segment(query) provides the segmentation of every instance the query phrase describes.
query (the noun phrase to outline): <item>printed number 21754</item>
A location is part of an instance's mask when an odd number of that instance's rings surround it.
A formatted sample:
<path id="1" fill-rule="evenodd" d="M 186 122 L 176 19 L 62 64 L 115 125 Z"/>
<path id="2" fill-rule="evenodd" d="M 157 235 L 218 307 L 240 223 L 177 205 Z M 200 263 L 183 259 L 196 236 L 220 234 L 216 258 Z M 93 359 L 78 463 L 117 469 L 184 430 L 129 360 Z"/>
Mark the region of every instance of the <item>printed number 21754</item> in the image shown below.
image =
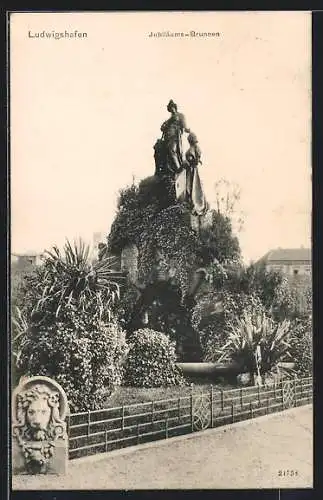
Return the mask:
<path id="1" fill-rule="evenodd" d="M 285 469 L 283 470 L 279 470 L 278 472 L 278 476 L 281 477 L 293 477 L 298 476 L 298 472 L 297 470 L 289 469 Z"/>

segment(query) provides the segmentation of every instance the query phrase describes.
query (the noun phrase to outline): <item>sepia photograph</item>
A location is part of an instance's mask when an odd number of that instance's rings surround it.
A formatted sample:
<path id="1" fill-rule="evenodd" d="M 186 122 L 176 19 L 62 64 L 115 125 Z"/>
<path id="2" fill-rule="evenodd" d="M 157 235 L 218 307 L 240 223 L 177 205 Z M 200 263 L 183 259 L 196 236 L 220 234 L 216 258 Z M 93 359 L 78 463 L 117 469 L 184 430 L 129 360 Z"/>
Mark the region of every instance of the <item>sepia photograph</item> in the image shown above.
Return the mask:
<path id="1" fill-rule="evenodd" d="M 11 398 L 11 490 L 157 490 L 276 489 L 313 488 L 312 247 L 311 73 L 312 67 L 311 12 L 293 11 L 10 12 L 9 19 L 10 156 Z"/>

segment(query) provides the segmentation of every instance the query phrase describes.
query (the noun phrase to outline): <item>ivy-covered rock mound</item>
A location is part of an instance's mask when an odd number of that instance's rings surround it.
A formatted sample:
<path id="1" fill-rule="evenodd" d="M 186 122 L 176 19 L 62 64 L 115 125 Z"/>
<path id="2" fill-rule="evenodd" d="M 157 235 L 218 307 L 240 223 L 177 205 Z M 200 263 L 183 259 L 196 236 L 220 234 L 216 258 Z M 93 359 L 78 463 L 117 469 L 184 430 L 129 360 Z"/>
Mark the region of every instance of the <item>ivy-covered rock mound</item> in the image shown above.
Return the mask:
<path id="1" fill-rule="evenodd" d="M 198 230 L 192 225 L 191 207 L 187 204 L 175 201 L 174 186 L 170 179 L 161 179 L 155 175 L 144 180 L 138 185 L 134 184 L 120 192 L 117 214 L 108 237 L 108 251 L 114 255 L 120 255 L 126 246 L 135 245 L 138 250 L 138 283 L 129 286 L 119 307 L 121 321 L 128 332 L 146 326 L 142 321 L 143 312 L 149 310 L 150 319 L 148 326 L 167 334 L 181 344 L 185 335 L 189 338 L 182 354 L 187 361 L 196 361 L 200 356 L 199 341 L 191 325 L 191 313 L 194 306 L 194 295 L 201 281 L 218 273 L 218 264 L 240 259 L 240 251 L 238 239 L 232 234 L 231 219 L 214 210 L 209 211 L 207 225 L 200 222 Z M 165 300 L 166 295 L 175 297 L 173 301 Z M 196 272 L 203 268 L 203 273 Z"/>
<path id="2" fill-rule="evenodd" d="M 208 225 L 200 228 L 199 233 L 192 228 L 190 207 L 184 203 L 177 203 L 170 193 L 172 188 L 155 176 L 142 181 L 138 186 L 134 184 L 128 188 L 121 191 L 118 203 L 118 211 L 108 237 L 108 252 L 118 256 L 126 246 L 132 244 L 136 245 L 139 251 L 139 260 L 138 264 L 139 280 L 145 283 L 154 281 L 153 271 L 157 267 L 166 273 L 170 271 L 172 281 L 179 286 L 183 297 L 187 294 L 191 277 L 193 271 L 202 266 L 210 266 L 216 258 L 219 263 L 239 259 L 240 251 L 238 239 L 233 235 L 230 219 L 215 210 L 211 210 L 208 219 Z"/>

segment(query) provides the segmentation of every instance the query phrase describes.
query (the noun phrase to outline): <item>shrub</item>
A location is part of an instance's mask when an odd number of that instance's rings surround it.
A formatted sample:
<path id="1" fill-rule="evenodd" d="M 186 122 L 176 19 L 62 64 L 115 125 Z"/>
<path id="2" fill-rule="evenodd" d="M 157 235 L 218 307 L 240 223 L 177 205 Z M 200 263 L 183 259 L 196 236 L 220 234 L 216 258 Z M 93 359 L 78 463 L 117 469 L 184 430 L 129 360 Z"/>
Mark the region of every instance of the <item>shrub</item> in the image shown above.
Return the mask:
<path id="1" fill-rule="evenodd" d="M 264 306 L 268 309 L 272 306 L 273 301 L 275 300 L 277 287 L 279 287 L 283 280 L 283 274 L 279 271 L 271 270 L 267 270 L 264 264 L 259 265 L 251 264 L 242 271 L 239 278 L 239 286 L 240 290 L 247 294 L 253 294 L 259 296 Z"/>
<path id="2" fill-rule="evenodd" d="M 273 315 L 277 318 L 282 318 L 287 317 L 291 319 L 299 319 L 308 317 L 312 312 L 312 291 L 310 282 L 292 280 L 284 279 L 280 286 L 277 288 L 275 300 L 273 304 Z"/>
<path id="3" fill-rule="evenodd" d="M 312 332 L 312 321 L 310 317 L 304 319 L 295 321 L 293 325 L 291 339 L 291 347 L 290 352 L 292 357 L 295 362 L 295 370 L 298 376 L 302 377 L 311 376 L 313 371 Z"/>
<path id="4" fill-rule="evenodd" d="M 239 286 L 240 290 L 248 294 L 254 294 L 258 296 L 266 309 L 270 312 L 274 319 L 281 321 L 284 319 L 291 319 L 307 316 L 311 313 L 312 305 L 311 301 L 312 297 L 311 280 L 306 276 L 300 276 L 295 279 L 283 275 L 281 271 L 266 270 L 264 265 L 260 266 L 250 265 L 241 273 Z"/>
<path id="5" fill-rule="evenodd" d="M 141 387 L 156 387 L 176 385 L 185 382 L 176 366 L 175 343 L 171 341 L 165 334 L 149 329 L 142 329 L 134 332 L 129 341 L 130 345 L 125 370 L 125 376 L 124 380 L 126 385 Z"/>
<path id="6" fill-rule="evenodd" d="M 11 269 L 10 277 L 11 285 L 11 303 L 12 311 L 16 306 L 20 306 L 24 301 L 23 285 L 24 281 L 28 275 L 32 274 L 36 266 L 27 263 L 25 266 L 21 267 L 17 265 L 12 264 Z"/>
<path id="7" fill-rule="evenodd" d="M 110 279 L 110 271 L 113 265 L 113 259 L 107 258 L 93 264 L 89 261 L 89 248 L 81 242 L 72 246 L 68 241 L 62 252 L 56 247 L 45 255 L 43 264 L 34 269 L 33 273 L 25 277 L 23 288 L 25 299 L 22 309 L 16 308 L 13 318 L 13 331 L 12 352 L 16 371 L 15 376 L 24 375 L 46 375 L 52 377 L 62 384 L 67 393 L 73 411 L 97 408 L 102 404 L 104 394 L 112 392 L 115 386 L 120 384 L 122 375 L 122 359 L 126 351 L 125 335 L 117 325 L 111 322 L 112 305 L 119 295 L 119 284 Z"/>
<path id="8" fill-rule="evenodd" d="M 64 308 L 64 315 L 54 324 L 47 326 L 31 326 L 17 354 L 16 364 L 20 373 L 30 376 L 37 375 L 43 375 L 51 377 L 61 384 L 66 392 L 72 411 L 80 411 L 101 408 L 105 397 L 111 394 L 122 381 L 124 359 L 127 352 L 127 347 L 124 333 L 117 324 L 107 324 L 101 321 L 98 316 L 90 316 L 84 312 L 83 313 L 74 305 L 70 304 Z"/>
<path id="9" fill-rule="evenodd" d="M 251 316 L 265 314 L 265 309 L 257 295 L 238 292 L 233 292 L 224 290 L 221 292 L 214 292 L 201 297 L 194 309 L 192 319 L 194 327 L 199 333 L 205 361 L 215 361 L 218 357 L 219 351 L 226 343 L 228 339 L 228 331 L 232 322 L 240 318 L 246 313 L 250 314 Z"/>
<path id="10" fill-rule="evenodd" d="M 261 348 L 260 371 L 261 376 L 269 372 L 275 368 L 278 362 L 290 360 L 291 336 L 290 322 L 287 319 L 280 323 L 276 322 L 265 314 L 254 314 L 250 312 L 244 312 L 241 317 L 232 322 L 229 328 L 228 339 L 226 343 L 222 348 L 218 350 L 218 357 L 217 361 L 235 361 L 241 364 L 242 369 L 251 373 L 256 373 L 257 365 L 255 355 L 258 344 Z"/>

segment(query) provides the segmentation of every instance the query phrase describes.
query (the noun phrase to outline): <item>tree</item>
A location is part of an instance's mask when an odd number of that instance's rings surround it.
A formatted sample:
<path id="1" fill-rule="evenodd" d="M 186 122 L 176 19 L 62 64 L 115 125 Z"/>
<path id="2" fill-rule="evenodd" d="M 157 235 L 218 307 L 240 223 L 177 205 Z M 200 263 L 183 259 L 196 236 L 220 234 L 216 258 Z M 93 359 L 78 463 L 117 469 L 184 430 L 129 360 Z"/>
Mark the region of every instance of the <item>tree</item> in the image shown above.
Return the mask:
<path id="1" fill-rule="evenodd" d="M 215 258 L 219 263 L 229 263 L 239 261 L 240 257 L 240 250 L 239 241 L 237 237 L 233 235 L 231 219 L 226 215 L 224 215 L 214 210 L 211 210 L 211 224 L 200 231 L 200 237 L 202 245 L 203 259 L 204 263 L 213 262 Z"/>
<path id="2" fill-rule="evenodd" d="M 283 285 L 284 278 L 281 272 L 272 270 L 267 271 L 263 264 L 259 265 L 251 264 L 244 269 L 240 277 L 240 287 L 243 292 L 249 294 L 255 294 L 259 296 L 264 306 L 268 309 L 271 309 L 277 297 L 277 289 Z"/>
<path id="3" fill-rule="evenodd" d="M 234 228 L 237 232 L 241 231 L 244 224 L 244 216 L 243 211 L 239 208 L 239 204 L 241 199 L 241 190 L 239 186 L 235 183 L 230 182 L 223 178 L 216 182 L 214 186 L 215 190 L 215 198 L 212 203 L 216 211 L 226 217 L 230 218 L 231 221 Z"/>

